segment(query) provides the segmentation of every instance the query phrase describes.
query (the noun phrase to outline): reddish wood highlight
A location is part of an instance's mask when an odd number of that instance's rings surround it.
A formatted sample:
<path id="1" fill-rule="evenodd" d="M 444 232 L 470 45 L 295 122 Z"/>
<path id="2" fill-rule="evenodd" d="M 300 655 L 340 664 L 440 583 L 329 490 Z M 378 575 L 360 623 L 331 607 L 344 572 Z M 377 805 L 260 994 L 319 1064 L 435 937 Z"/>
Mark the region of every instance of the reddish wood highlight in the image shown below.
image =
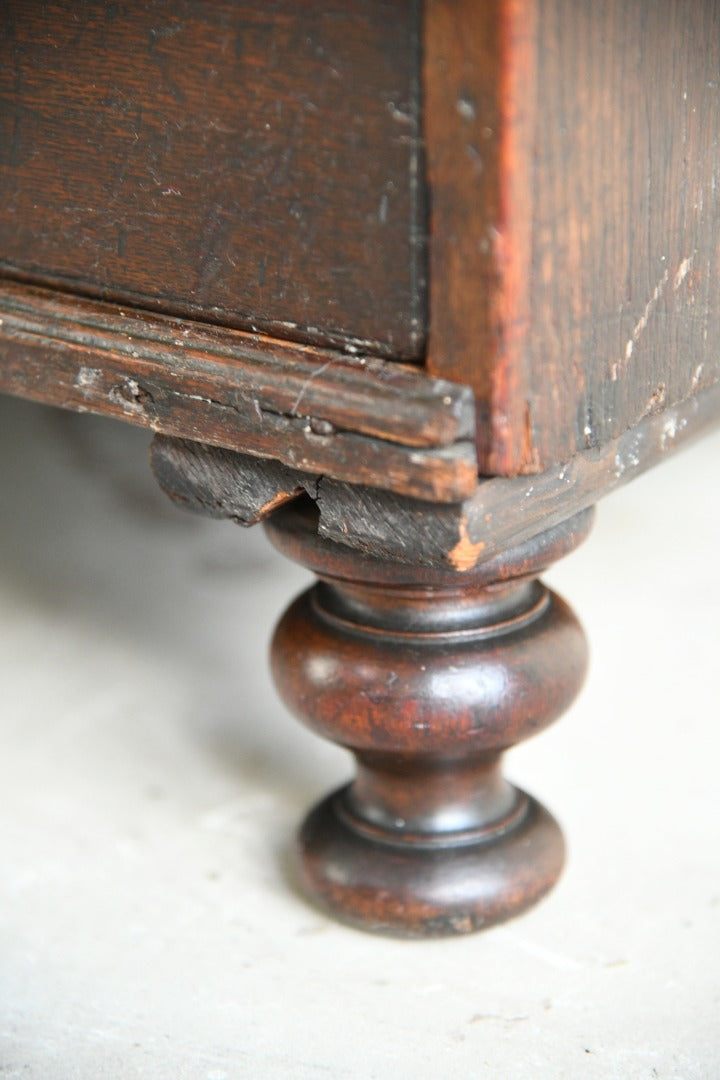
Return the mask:
<path id="1" fill-rule="evenodd" d="M 317 572 L 321 581 L 292 604 L 276 630 L 272 653 L 275 682 L 288 707 L 315 731 L 351 749 L 359 764 L 355 781 L 320 804 L 305 821 L 299 841 L 299 869 L 308 893 L 339 918 L 367 929 L 410 937 L 469 932 L 513 916 L 540 898 L 555 882 L 563 863 L 562 835 L 550 815 L 533 799 L 504 781 L 499 768 L 503 750 L 546 726 L 565 710 L 580 689 L 587 663 L 583 631 L 566 605 L 535 579 L 542 568 L 577 545 L 589 531 L 588 513 L 465 575 L 405 567 L 368 558 L 319 538 L 313 505 L 297 503 L 279 510 L 264 526 L 278 549 Z"/>
<path id="2" fill-rule="evenodd" d="M 428 0 L 425 10 L 425 118 L 431 210 L 429 370 L 472 386 L 478 398 L 478 442 L 481 471 L 492 476 L 539 472 L 617 438 L 650 415 L 677 404 L 720 380 L 720 108 L 720 5 L 713 0 L 486 0 Z"/>

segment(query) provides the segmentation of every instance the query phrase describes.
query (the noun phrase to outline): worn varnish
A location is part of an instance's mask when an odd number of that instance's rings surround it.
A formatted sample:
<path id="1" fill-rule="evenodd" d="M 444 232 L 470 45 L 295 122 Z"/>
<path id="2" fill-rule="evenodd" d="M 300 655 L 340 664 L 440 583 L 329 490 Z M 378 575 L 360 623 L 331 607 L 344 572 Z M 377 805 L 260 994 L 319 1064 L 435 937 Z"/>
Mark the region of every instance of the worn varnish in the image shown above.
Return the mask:
<path id="1" fill-rule="evenodd" d="M 650 416 L 612 442 L 576 455 L 572 460 L 532 476 L 483 478 L 472 496 L 455 505 L 430 507 L 427 503 L 339 482 L 324 481 L 317 500 L 321 510 L 320 530 L 323 535 L 363 551 L 412 565 L 447 566 L 464 572 L 585 508 L 621 486 L 627 484 L 718 424 L 720 413 L 720 384 L 660 414 Z"/>
<path id="2" fill-rule="evenodd" d="M 489 563 L 463 579 L 451 571 L 424 571 L 366 557 L 319 538 L 312 503 L 294 503 L 270 518 L 265 528 L 280 551 L 316 571 L 321 582 L 296 600 L 277 627 L 272 650 L 273 676 L 287 707 L 315 731 L 351 749 L 358 763 L 355 781 L 320 804 L 306 820 L 299 838 L 299 870 L 309 895 L 340 918 L 367 929 L 408 936 L 465 933 L 511 917 L 539 899 L 555 882 L 563 863 L 563 841 L 556 823 L 536 801 L 505 782 L 499 767 L 503 750 L 545 727 L 565 710 L 580 688 L 587 663 L 583 633 L 567 606 L 535 580 L 540 570 L 575 547 L 587 534 L 590 518 L 586 513 Z"/>
<path id="3" fill-rule="evenodd" d="M 459 502 L 443 505 L 366 487 L 178 439 L 156 438 L 153 448 L 153 464 L 160 484 L 175 501 L 199 512 L 249 525 L 262 520 L 284 503 L 306 493 L 315 501 L 319 512 L 317 527 L 321 536 L 370 555 L 411 566 L 467 572 L 592 506 L 600 497 L 634 479 L 716 425 L 720 416 L 720 384 L 661 414 L 648 417 L 619 438 L 597 449 L 582 452 L 566 463 L 530 477 L 482 478 L 473 495 Z"/>
<path id="4" fill-rule="evenodd" d="M 83 0 L 5 0 L 0 6 L 0 265 L 6 271 L 82 293 L 286 336 L 415 359 L 422 354 L 425 320 L 423 183 L 419 139 L 419 17 L 417 0 L 320 0 L 300 4 L 287 0 L 255 4 L 221 0 Z"/>
<path id="5" fill-rule="evenodd" d="M 438 501 L 457 501 L 477 487 L 472 391 L 466 388 L 422 375 L 413 368 L 368 357 L 350 357 L 340 352 L 192 322 L 65 296 L 47 290 L 0 282 L 0 390 L 72 409 L 107 414 L 159 432 L 277 460 L 296 468 Z"/>
<path id="6" fill-rule="evenodd" d="M 181 315 L 370 356 L 427 361 L 428 371 L 471 387 L 478 400 L 477 464 L 486 475 L 539 474 L 611 444 L 628 430 L 714 386 L 720 377 L 719 208 L 720 3 L 716 0 L 484 0 L 426 0 L 421 13 L 415 1 L 248 5 L 198 0 L 76 4 L 10 1 L 0 7 L 0 265 L 6 275 Z M 216 410 L 196 409 L 190 426 L 156 429 L 433 500 L 454 498 L 466 481 L 467 449 L 442 452 L 453 479 L 446 484 L 420 454 L 411 491 L 394 464 L 382 480 L 383 456 L 342 453 L 344 436 L 305 455 L 308 442 L 295 424 L 266 425 L 263 440 L 241 424 L 230 440 Z M 112 403 L 106 392 L 92 405 L 128 419 L 141 417 L 147 397 Z M 396 407 L 398 442 L 415 443 L 413 407 Z M 191 368 L 184 368 L 189 397 L 200 397 Z M 425 250 L 427 197 L 431 204 L 429 262 Z M 428 348 L 424 280 L 430 271 Z M 36 352 L 33 391 L 41 396 Z M 247 402 L 262 388 L 248 384 Z"/>
<path id="7" fill-rule="evenodd" d="M 474 386 L 480 403 L 479 446 L 482 470 L 493 475 L 542 471 L 581 450 L 600 447 L 645 418 L 713 384 L 720 376 L 720 265 L 720 4 L 715 0 L 486 0 L 428 0 L 425 9 L 425 119 L 432 212 L 430 262 L 432 288 L 428 363 L 430 370 Z"/>
<path id="8" fill-rule="evenodd" d="M 263 520 L 274 543 L 321 579 L 289 608 L 275 635 L 272 667 L 281 696 L 302 721 L 354 752 L 356 780 L 312 811 L 299 836 L 299 872 L 310 895 L 340 917 L 365 928 L 406 935 L 460 934 L 519 913 L 549 890 L 563 866 L 563 838 L 549 813 L 501 777 L 501 752 L 554 720 L 572 701 L 582 682 L 587 655 L 582 631 L 569 609 L 540 583 L 537 574 L 584 539 L 595 499 L 666 455 L 720 416 L 719 251 L 720 1 L 711 0 L 424 0 L 422 25 L 416 0 L 246 4 L 219 0 L 50 2 L 5 0 L 0 15 L 0 390 L 145 426 L 154 431 L 153 466 L 162 488 L 181 505 L 246 524 Z M 432 207 L 426 266 L 426 197 Z M 431 286 L 428 328 L 425 278 Z"/>

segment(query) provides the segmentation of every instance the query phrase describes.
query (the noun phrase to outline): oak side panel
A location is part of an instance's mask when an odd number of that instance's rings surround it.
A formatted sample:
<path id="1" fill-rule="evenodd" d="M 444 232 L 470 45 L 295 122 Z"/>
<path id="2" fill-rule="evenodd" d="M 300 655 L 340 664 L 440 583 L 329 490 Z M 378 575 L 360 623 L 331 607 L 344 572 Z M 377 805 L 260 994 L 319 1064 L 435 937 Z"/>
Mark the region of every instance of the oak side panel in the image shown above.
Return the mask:
<path id="1" fill-rule="evenodd" d="M 603 446 L 643 420 L 713 385 L 720 377 L 720 106 L 720 4 L 713 0 L 497 0 L 478 6 L 470 0 L 428 0 L 425 34 L 428 154 L 432 209 L 430 266 L 432 284 L 428 366 L 432 372 L 472 384 L 479 398 L 481 469 L 502 476 L 544 470 L 580 451 Z"/>
<path id="2" fill-rule="evenodd" d="M 5 0 L 0 6 L 0 271 L 31 283 L 52 285 L 83 294 L 292 338 L 412 359 L 422 355 L 425 323 L 424 248 L 426 230 L 419 137 L 419 14 L 417 0 L 274 0 L 261 4 L 223 0 L 81 0 Z"/>
<path id="3" fill-rule="evenodd" d="M 529 460 L 533 449 L 523 443 L 527 410 L 523 343 L 528 330 L 531 247 L 531 166 L 535 95 L 526 91 L 535 85 L 536 39 L 536 9 L 534 1 L 488 0 L 480 5 L 470 0 L 426 0 L 424 27 L 424 117 L 430 197 L 430 314 L 427 361 L 429 369 L 473 386 L 478 400 L 478 447 L 481 464 L 490 472 L 505 467 L 499 451 L 507 446 Z"/>

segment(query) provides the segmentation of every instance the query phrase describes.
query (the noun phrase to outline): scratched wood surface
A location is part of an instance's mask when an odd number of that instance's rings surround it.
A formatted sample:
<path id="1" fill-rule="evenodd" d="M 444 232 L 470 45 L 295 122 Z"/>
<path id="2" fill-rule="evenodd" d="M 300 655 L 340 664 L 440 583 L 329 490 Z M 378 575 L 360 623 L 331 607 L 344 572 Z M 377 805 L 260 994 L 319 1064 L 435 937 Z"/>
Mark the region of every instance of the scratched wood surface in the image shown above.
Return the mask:
<path id="1" fill-rule="evenodd" d="M 419 373 L 415 367 L 371 358 L 353 357 L 334 350 L 279 340 L 248 332 L 207 325 L 60 294 L 53 291 L 0 281 L 0 390 L 71 409 L 106 414 L 156 431 L 277 460 L 294 467 L 442 502 L 461 499 L 477 487 L 474 402 L 470 389 Z"/>
<path id="2" fill-rule="evenodd" d="M 266 5 L 190 0 L 106 4 L 7 0 L 0 13 L 0 274 L 179 315 L 377 357 L 425 359 L 429 372 L 469 385 L 477 395 L 477 461 L 485 475 L 535 474 L 612 443 L 628 430 L 715 385 L 720 377 L 720 101 L 720 0 L 484 0 L 426 0 L 422 25 L 416 0 L 299 4 L 278 0 Z M 242 450 L 242 431 L 214 413 L 171 433 Z M 288 462 L 288 446 L 307 442 L 284 423 L 248 434 L 248 450 Z M 398 400 L 390 430 L 409 448 L 416 412 Z M 431 318 L 425 353 L 425 194 L 431 205 L 429 264 Z M 324 445 L 322 460 L 348 471 L 344 436 Z M 93 406 L 137 421 L 140 412 L 113 403 L 105 386 Z M 13 382 L 39 397 L 42 350 L 33 350 L 33 376 Z M 356 481 L 377 477 L 383 458 L 360 460 Z M 435 497 L 450 497 L 433 464 L 427 487 Z M 243 406 L 255 400 L 265 368 L 256 368 Z M 429 166 L 424 176 L 419 131 L 423 128 Z M 423 103 L 420 109 L 420 28 L 423 36 Z M 426 461 L 413 460 L 415 494 Z M 197 374 L 185 367 L 190 402 Z M 402 484 L 403 471 L 387 475 L 387 486 Z M 64 396 L 46 380 L 48 401 Z M 313 401 L 329 381 L 313 382 Z"/>
<path id="3" fill-rule="evenodd" d="M 425 111 L 431 205 L 429 369 L 474 386 L 479 402 L 479 448 L 482 471 L 493 474 L 535 472 L 618 438 L 626 429 L 712 385 L 720 376 L 720 4 L 717 0 L 513 0 L 427 0 L 425 27 Z"/>
<path id="4" fill-rule="evenodd" d="M 244 455 L 157 436 L 153 446 L 153 467 L 161 486 L 176 501 L 198 512 L 248 525 L 262 520 L 286 502 L 304 494 L 317 502 L 319 534 L 370 556 L 405 565 L 457 571 L 461 575 L 573 517 L 587 512 L 600 497 L 627 483 L 716 426 L 720 418 L 720 382 L 662 413 L 650 415 L 603 447 L 581 452 L 570 462 L 532 476 L 482 478 L 472 496 L 451 505 L 441 505 L 277 465 Z"/>
<path id="5" fill-rule="evenodd" d="M 81 0 L 4 0 L 0 5 L 0 266 L 5 273 L 91 295 L 242 327 L 255 326 L 273 334 L 407 358 L 421 356 L 425 324 L 423 184 L 419 162 L 419 17 L 417 0 L 270 0 L 262 5 L 226 0 Z"/>

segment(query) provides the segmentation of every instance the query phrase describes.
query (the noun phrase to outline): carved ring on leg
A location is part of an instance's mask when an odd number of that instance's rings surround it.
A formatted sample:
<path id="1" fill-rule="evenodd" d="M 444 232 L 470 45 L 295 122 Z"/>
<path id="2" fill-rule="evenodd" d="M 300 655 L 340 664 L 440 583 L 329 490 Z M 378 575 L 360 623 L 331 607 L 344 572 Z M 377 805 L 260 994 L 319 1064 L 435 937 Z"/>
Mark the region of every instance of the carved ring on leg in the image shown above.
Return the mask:
<path id="1" fill-rule="evenodd" d="M 590 528 L 591 512 L 586 512 L 468 573 L 409 567 L 373 559 L 318 537 L 315 508 L 300 501 L 281 510 L 265 524 L 272 541 L 281 551 L 314 570 L 321 580 L 293 603 L 277 627 L 272 650 L 273 673 L 279 692 L 290 709 L 313 730 L 351 749 L 357 760 L 356 780 L 320 803 L 306 819 L 299 837 L 299 870 L 307 892 L 337 917 L 367 929 L 411 937 L 469 932 L 516 915 L 549 891 L 561 871 L 564 855 L 563 837 L 555 821 L 537 802 L 505 781 L 499 771 L 502 751 L 554 721 L 575 698 L 584 678 L 587 658 L 583 631 L 567 605 L 537 580 L 539 571 L 578 545 Z"/>

